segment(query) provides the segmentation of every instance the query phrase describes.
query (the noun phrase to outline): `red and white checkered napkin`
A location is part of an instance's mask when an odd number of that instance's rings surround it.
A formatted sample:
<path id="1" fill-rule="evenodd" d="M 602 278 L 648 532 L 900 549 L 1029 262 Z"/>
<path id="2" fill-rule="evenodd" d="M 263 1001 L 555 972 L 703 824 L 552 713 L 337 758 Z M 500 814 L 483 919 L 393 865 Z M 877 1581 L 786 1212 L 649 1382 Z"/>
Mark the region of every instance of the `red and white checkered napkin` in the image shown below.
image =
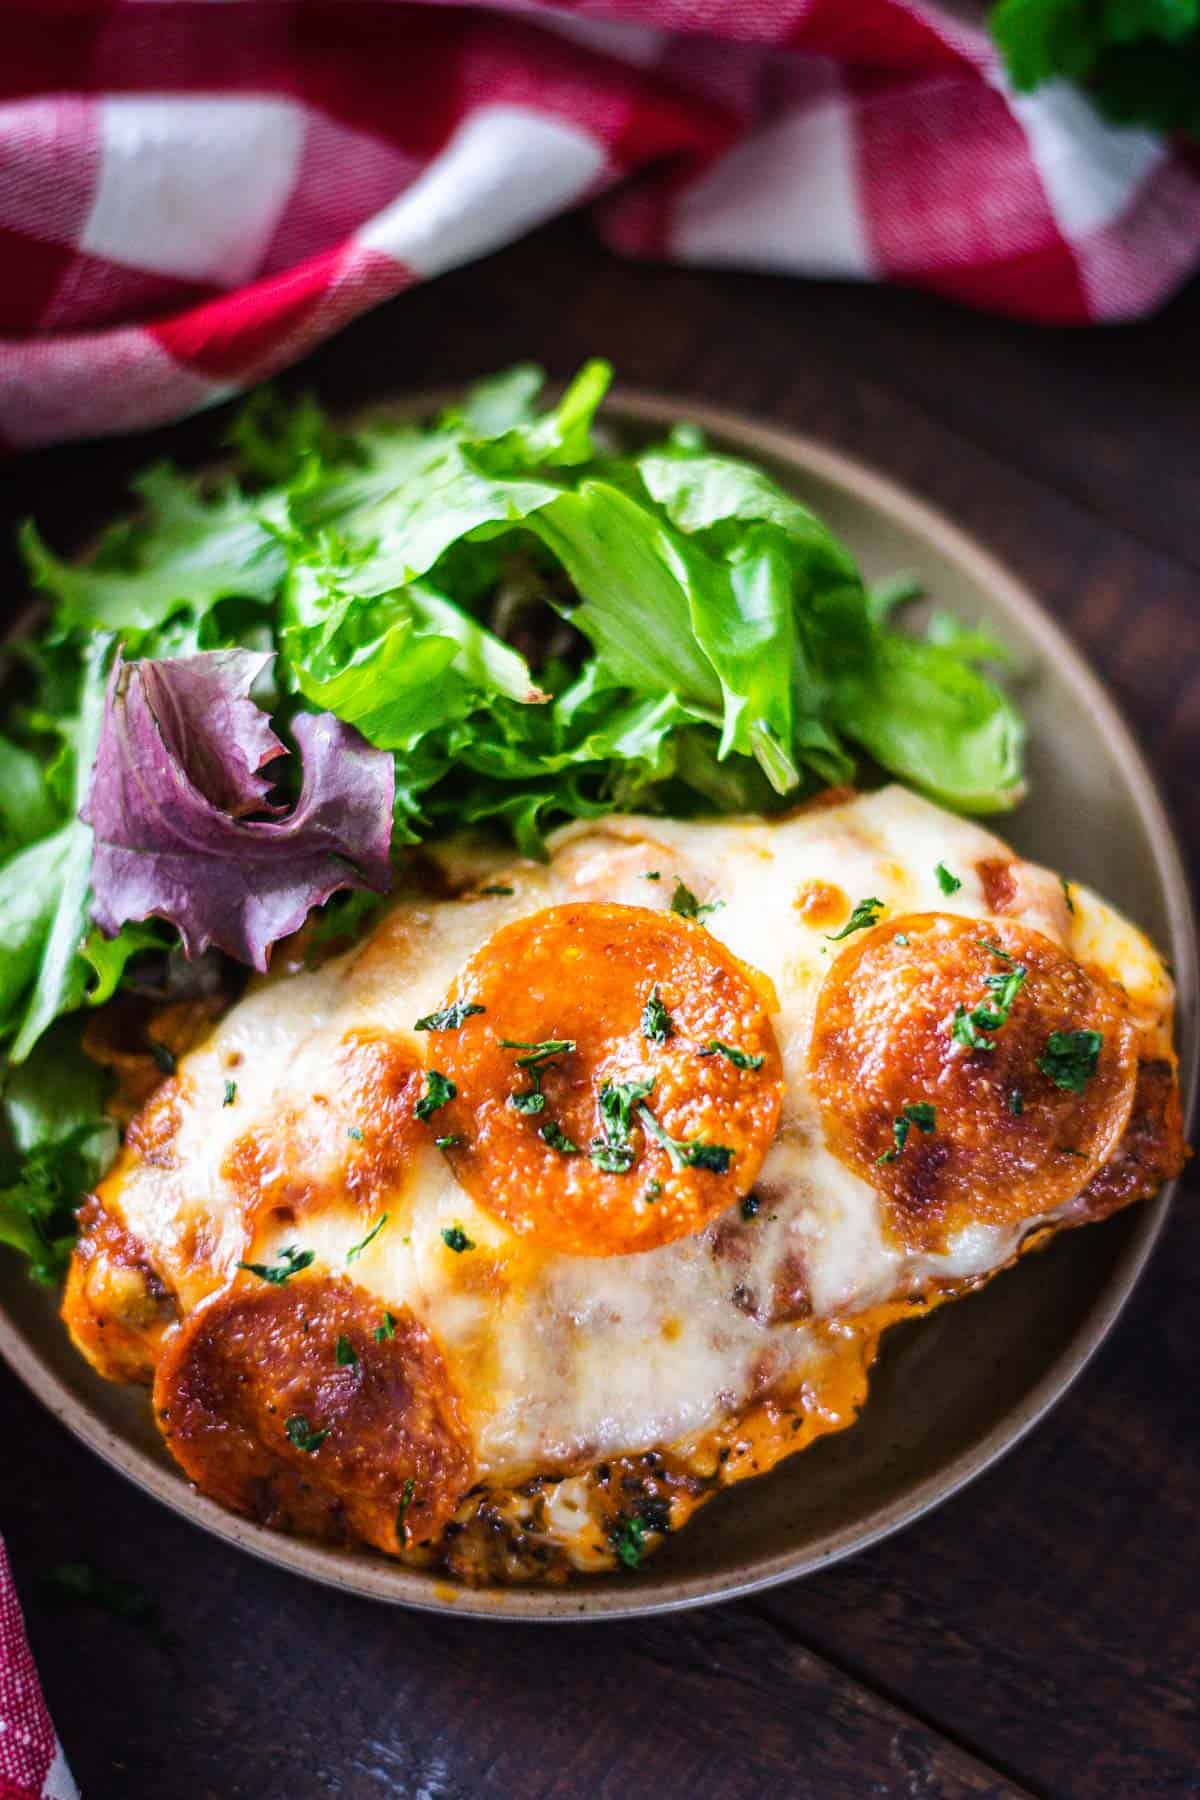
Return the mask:
<path id="1" fill-rule="evenodd" d="M 4 1547 L 0 1540 L 0 1800 L 78 1800 L 78 1792 L 69 1771 L 41 1693 Z"/>
<path id="2" fill-rule="evenodd" d="M 471 8 L 365 0 L 235 0 L 216 6 L 147 0 L 27 0 L 6 16 L 0 76 L 0 438 L 13 447 L 160 422 L 212 402 L 286 364 L 381 298 L 495 248 L 556 212 L 606 193 L 600 226 L 613 245 L 637 255 L 916 283 L 970 303 L 1047 322 L 1078 323 L 1131 317 L 1155 306 L 1200 262 L 1200 156 L 1144 131 L 1106 126 L 1078 91 L 1056 84 L 1024 98 L 1011 93 L 981 23 L 956 0 L 501 0 Z"/>

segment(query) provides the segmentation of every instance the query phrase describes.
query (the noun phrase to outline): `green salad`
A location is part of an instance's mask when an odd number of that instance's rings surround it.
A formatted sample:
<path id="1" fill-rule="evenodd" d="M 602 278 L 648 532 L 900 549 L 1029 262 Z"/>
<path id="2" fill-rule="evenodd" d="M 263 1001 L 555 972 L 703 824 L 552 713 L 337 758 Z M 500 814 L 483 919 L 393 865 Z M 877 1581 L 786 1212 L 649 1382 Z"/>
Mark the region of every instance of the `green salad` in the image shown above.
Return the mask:
<path id="1" fill-rule="evenodd" d="M 385 893 L 409 845 L 468 826 L 500 833 L 524 856 L 543 857 L 546 832 L 564 821 L 632 810 L 681 816 L 784 809 L 819 788 L 880 768 L 955 810 L 986 812 L 1010 807 L 1022 790 L 1022 721 L 985 670 L 998 647 L 937 613 L 921 637 L 892 628 L 904 583 L 868 590 L 847 547 L 764 469 L 718 451 L 687 423 L 650 443 L 619 442 L 595 419 L 611 370 L 589 362 L 555 405 L 539 410 L 540 371 L 522 365 L 476 387 L 459 406 L 423 427 L 385 419 L 345 432 L 308 401 L 289 409 L 258 395 L 232 429 L 238 472 L 220 484 L 155 466 L 136 482 L 137 512 L 111 529 L 84 564 L 62 560 L 28 523 L 21 538 L 32 581 L 48 603 L 40 633 L 13 650 L 0 767 L 0 1023 L 5 1038 L 8 1147 L 0 1180 L 0 1240 L 23 1253 L 36 1277 L 58 1279 L 72 1242 L 74 1208 L 116 1147 L 100 1070 L 82 1050 L 82 1028 L 97 1006 L 183 992 L 217 961 L 267 968 L 272 947 L 316 913 L 316 930 L 352 931 Z"/>

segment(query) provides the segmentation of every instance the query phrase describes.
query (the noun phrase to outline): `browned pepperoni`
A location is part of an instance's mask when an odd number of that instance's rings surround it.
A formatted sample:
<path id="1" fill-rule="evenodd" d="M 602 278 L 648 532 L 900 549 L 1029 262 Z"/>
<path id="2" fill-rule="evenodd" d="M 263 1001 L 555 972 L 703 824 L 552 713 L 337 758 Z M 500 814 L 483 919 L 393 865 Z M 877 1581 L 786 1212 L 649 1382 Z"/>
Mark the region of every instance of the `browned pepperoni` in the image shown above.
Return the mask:
<path id="1" fill-rule="evenodd" d="M 455 1140 L 447 1151 L 457 1176 L 479 1205 L 544 1246 L 572 1254 L 610 1256 L 653 1248 L 700 1229 L 748 1192 L 776 1130 L 782 1090 L 779 1053 L 763 993 L 742 964 L 703 927 L 669 912 L 614 904 L 584 902 L 555 907 L 513 922 L 494 933 L 461 972 L 450 997 L 483 1007 L 455 1030 L 430 1035 L 430 1064 L 454 1081 L 458 1094 L 434 1114 L 434 1128 Z M 632 1157 L 628 1169 L 605 1169 L 588 1153 L 604 1132 L 599 1106 L 603 1085 L 652 1080 L 642 1102 L 664 1132 L 679 1143 L 720 1147 L 725 1165 L 716 1169 L 664 1149 L 634 1101 L 627 1139 Z M 548 1058 L 535 1073 L 544 1099 L 540 1110 L 522 1112 L 511 1102 L 535 1082 L 501 1040 L 570 1042 L 575 1048 Z M 656 1037 L 644 1028 L 644 1010 L 655 989 L 669 1020 Z M 742 1055 L 742 1063 L 710 1048 L 715 1039 Z M 547 1141 L 546 1129 L 562 1134 L 571 1150 Z"/>
<path id="2" fill-rule="evenodd" d="M 435 1340 L 407 1307 L 392 1305 L 390 1335 L 385 1335 L 384 1305 L 342 1277 L 295 1278 L 282 1287 L 242 1281 L 193 1313 L 166 1344 L 153 1390 L 156 1414 L 168 1446 L 192 1481 L 220 1503 L 272 1525 L 337 1539 L 359 1538 L 386 1551 L 439 1536 L 471 1483 L 472 1457 L 457 1398 Z"/>
<path id="3" fill-rule="evenodd" d="M 1011 924 L 992 925 L 939 913 L 891 919 L 850 944 L 832 966 L 820 990 L 809 1064 L 828 1140 L 837 1155 L 883 1193 L 891 1234 L 910 1249 L 938 1250 L 968 1222 L 1013 1223 L 1049 1212 L 1080 1191 L 1110 1156 L 1128 1117 L 1136 1076 L 1136 1036 L 1121 997 L 1042 934 Z M 990 998 L 985 980 L 1019 965 L 1026 971 L 1005 1025 L 986 1034 L 991 1049 L 967 1050 L 950 1035 L 957 1006 L 972 1008 Z M 1052 1032 L 1098 1031 L 1102 1039 L 1097 1068 L 1078 1093 L 1058 1087 L 1038 1066 Z M 894 1124 L 913 1105 L 934 1107 L 934 1129 L 912 1128 L 897 1151 Z"/>

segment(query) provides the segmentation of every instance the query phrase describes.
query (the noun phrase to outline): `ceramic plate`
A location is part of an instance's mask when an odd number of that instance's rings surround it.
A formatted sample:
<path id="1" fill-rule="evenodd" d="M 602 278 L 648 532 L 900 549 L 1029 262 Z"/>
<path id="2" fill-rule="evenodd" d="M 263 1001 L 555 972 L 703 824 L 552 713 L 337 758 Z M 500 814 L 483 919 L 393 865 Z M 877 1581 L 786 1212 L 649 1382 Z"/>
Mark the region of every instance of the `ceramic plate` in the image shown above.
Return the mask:
<path id="1" fill-rule="evenodd" d="M 1171 1192 L 1153 1202 L 1061 1238 L 969 1299 L 889 1334 L 873 1375 L 869 1401 L 859 1424 L 715 1500 L 639 1572 L 586 1580 L 568 1589 L 466 1590 L 367 1552 L 330 1548 L 273 1533 L 232 1516 L 191 1489 L 156 1436 L 145 1392 L 108 1385 L 72 1350 L 52 1297 L 36 1289 L 0 1251 L 0 1350 L 18 1375 L 66 1426 L 116 1468 L 199 1526 L 274 1563 L 346 1590 L 416 1607 L 523 1620 L 632 1616 L 740 1595 L 821 1568 L 905 1525 L 953 1493 L 1013 1446 L 1063 1394 L 1113 1326 L 1163 1229 Z M 872 471 L 801 437 L 649 394 L 617 393 L 605 416 L 634 435 L 686 414 L 706 428 L 714 442 L 765 462 L 853 547 L 869 579 L 911 570 L 941 606 L 988 625 L 1017 651 L 1023 672 L 1019 696 L 1030 725 L 1030 799 L 996 826 L 1022 853 L 1094 886 L 1146 930 L 1173 961 L 1179 987 L 1184 1092 L 1189 1102 L 1195 1086 L 1197 987 L 1195 939 L 1181 857 L 1146 766 L 1111 701 L 1067 640 L 1014 577 L 945 519 Z"/>

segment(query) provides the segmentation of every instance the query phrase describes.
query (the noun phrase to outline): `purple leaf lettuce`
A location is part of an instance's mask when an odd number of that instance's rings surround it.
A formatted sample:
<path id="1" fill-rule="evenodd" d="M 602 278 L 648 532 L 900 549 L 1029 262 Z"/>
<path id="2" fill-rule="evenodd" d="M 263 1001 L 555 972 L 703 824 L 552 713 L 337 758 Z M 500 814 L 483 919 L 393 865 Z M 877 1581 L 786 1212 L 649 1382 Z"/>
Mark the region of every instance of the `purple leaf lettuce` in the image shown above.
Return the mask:
<path id="1" fill-rule="evenodd" d="M 294 809 L 270 803 L 271 782 L 258 771 L 287 752 L 249 692 L 272 656 L 229 649 L 169 659 L 113 663 L 91 788 L 82 816 L 94 829 L 92 917 L 106 934 L 114 935 L 124 922 L 158 916 L 177 927 L 189 958 L 213 945 L 263 971 L 272 945 L 302 925 L 310 909 L 346 887 L 389 888 L 394 768 L 391 754 L 371 748 L 357 731 L 331 714 L 298 714 L 291 725 L 304 764 L 301 791 Z"/>

